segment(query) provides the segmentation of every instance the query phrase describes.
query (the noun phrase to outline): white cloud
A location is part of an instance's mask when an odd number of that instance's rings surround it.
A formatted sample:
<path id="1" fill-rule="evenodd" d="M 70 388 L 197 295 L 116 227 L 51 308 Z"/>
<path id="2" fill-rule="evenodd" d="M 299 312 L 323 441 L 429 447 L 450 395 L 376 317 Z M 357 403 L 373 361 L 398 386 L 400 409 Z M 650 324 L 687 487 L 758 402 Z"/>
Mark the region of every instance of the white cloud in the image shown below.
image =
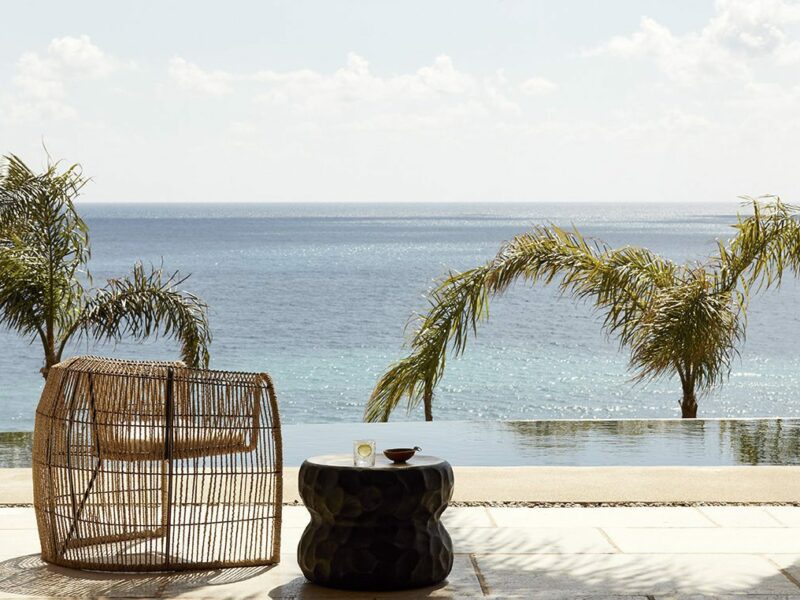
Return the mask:
<path id="1" fill-rule="evenodd" d="M 87 35 L 77 37 L 68 36 L 53 39 L 44 53 L 26 52 L 18 59 L 14 81 L 14 95 L 11 103 L 11 109 L 16 117 L 24 117 L 47 116 L 55 118 L 74 118 L 78 113 L 67 101 L 67 84 L 71 82 L 105 78 L 121 66 L 119 61 L 104 52 L 92 42 Z"/>
<path id="2" fill-rule="evenodd" d="M 510 87 L 509 82 L 503 70 L 499 69 L 493 77 L 484 78 L 483 85 L 488 104 L 499 111 L 511 114 L 521 114 L 521 109 L 518 103 L 512 97 L 514 90 Z"/>
<path id="3" fill-rule="evenodd" d="M 87 78 L 98 78 L 106 76 L 120 66 L 118 61 L 105 53 L 93 43 L 87 34 L 77 37 L 68 37 L 56 38 L 49 44 L 47 52 L 51 66 L 56 68 L 64 78 L 80 79 Z"/>
<path id="4" fill-rule="evenodd" d="M 435 91 L 447 94 L 464 94 L 473 90 L 475 86 L 473 78 L 456 70 L 450 57 L 446 55 L 440 55 L 436 57 L 433 65 L 420 68 L 417 72 L 417 76 L 422 83 Z"/>
<path id="5" fill-rule="evenodd" d="M 232 121 L 229 126 L 228 131 L 236 137 L 247 138 L 254 136 L 257 132 L 257 128 L 252 123 L 244 121 Z"/>
<path id="6" fill-rule="evenodd" d="M 558 86 L 548 79 L 540 77 L 532 77 L 522 82 L 519 87 L 521 92 L 527 95 L 534 96 L 539 96 L 551 93 L 557 90 Z"/>
<path id="7" fill-rule="evenodd" d="M 704 30 L 701 35 L 731 49 L 755 56 L 774 53 L 781 50 L 787 42 L 786 26 L 800 22 L 800 5 L 786 0 L 717 0 L 717 13 Z"/>
<path id="8" fill-rule="evenodd" d="M 638 31 L 626 36 L 617 36 L 586 54 L 593 55 L 609 55 L 629 59 L 650 59 L 671 79 L 684 83 L 692 83 L 704 78 L 728 78 L 740 80 L 751 80 L 754 60 L 771 59 L 776 65 L 800 61 L 800 48 L 787 32 L 789 26 L 800 23 L 800 5 L 786 0 L 717 0 L 715 14 L 702 29 L 678 35 L 652 18 L 643 17 Z"/>
<path id="9" fill-rule="evenodd" d="M 345 65 L 329 73 L 306 69 L 282 72 L 267 70 L 239 74 L 220 71 L 208 71 L 182 58 L 176 58 L 169 62 L 169 75 L 180 87 L 207 94 L 249 93 L 269 118 L 279 112 L 287 114 L 287 118 L 300 119 L 308 125 L 323 122 L 338 128 L 356 130 L 383 129 L 426 129 L 449 126 L 455 121 L 519 113 L 519 107 L 512 95 L 517 92 L 500 70 L 494 76 L 479 78 L 458 69 L 450 56 L 440 54 L 429 64 L 407 73 L 381 75 L 374 73 L 368 60 L 359 54 L 351 52 L 347 56 Z"/>
<path id="10" fill-rule="evenodd" d="M 221 71 L 205 71 L 196 65 L 180 57 L 173 57 L 169 62 L 168 71 L 170 76 L 179 87 L 191 91 L 212 95 L 221 95 L 233 93 L 232 82 L 235 78 L 228 73 Z"/>

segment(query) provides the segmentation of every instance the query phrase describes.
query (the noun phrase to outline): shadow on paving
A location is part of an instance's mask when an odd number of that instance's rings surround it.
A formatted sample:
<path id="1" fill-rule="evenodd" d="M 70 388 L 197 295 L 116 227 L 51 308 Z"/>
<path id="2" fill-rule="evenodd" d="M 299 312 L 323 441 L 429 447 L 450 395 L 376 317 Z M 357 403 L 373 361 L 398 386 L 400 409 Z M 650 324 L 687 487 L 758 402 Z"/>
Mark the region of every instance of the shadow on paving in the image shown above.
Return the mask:
<path id="1" fill-rule="evenodd" d="M 709 585 L 707 576 L 702 576 L 703 562 L 695 555 L 682 555 L 675 561 L 674 555 L 574 554 L 473 554 L 479 572 L 484 595 L 496 598 L 524 598 L 534 600 L 609 598 L 646 600 L 675 598 L 701 600 L 750 597 L 763 598 L 800 599 L 800 586 L 788 572 L 800 568 L 800 560 L 780 571 L 777 566 L 770 574 L 735 576 L 736 564 L 729 565 L 734 581 L 721 580 Z M 206 597 L 291 599 L 360 598 L 453 598 L 476 597 L 444 584 L 435 587 L 394 593 L 344 592 L 318 587 L 295 575 L 279 585 L 271 576 L 234 590 L 216 587 L 245 582 L 268 572 L 275 567 L 237 568 L 167 574 L 105 573 L 67 569 L 42 562 L 37 553 L 0 562 L 0 593 L 27 596 L 70 597 L 170 597 L 185 594 L 196 596 L 200 592 Z M 726 563 L 744 555 L 716 556 L 705 559 Z M 747 555 L 750 560 L 761 557 Z"/>
<path id="2" fill-rule="evenodd" d="M 222 569 L 171 573 L 113 573 L 75 570 L 52 565 L 42 561 L 39 554 L 32 554 L 11 559 L 0 562 L 0 592 L 29 596 L 70 597 L 96 597 L 100 596 L 123 597 L 166 597 L 212 586 L 220 586 L 243 581 L 256 577 L 270 570 L 273 566 Z"/>
<path id="3" fill-rule="evenodd" d="M 276 566 L 222 569 L 173 573 L 111 573 L 68 569 L 43 562 L 37 553 L 0 562 L 0 593 L 24 596 L 40 596 L 58 598 L 90 597 L 163 598 L 187 594 L 196 596 L 200 592 L 203 597 L 228 598 L 271 598 L 296 600 L 323 598 L 375 598 L 375 593 L 356 593 L 323 588 L 310 583 L 302 577 L 296 577 L 269 589 L 269 581 L 254 582 L 252 587 L 236 590 L 212 589 L 216 587 L 244 582 L 264 574 Z M 431 595 L 439 596 L 446 583 L 435 587 L 390 594 L 392 598 L 425 598 Z"/>
<path id="4" fill-rule="evenodd" d="M 603 554 L 561 554 L 545 544 L 534 553 L 492 553 L 471 555 L 477 570 L 484 595 L 493 598 L 543 600 L 617 599 L 658 600 L 725 600 L 744 597 L 777 600 L 800 600 L 800 581 L 794 576 L 800 567 L 800 559 L 781 566 L 764 556 L 753 554 L 638 554 L 611 553 Z"/>

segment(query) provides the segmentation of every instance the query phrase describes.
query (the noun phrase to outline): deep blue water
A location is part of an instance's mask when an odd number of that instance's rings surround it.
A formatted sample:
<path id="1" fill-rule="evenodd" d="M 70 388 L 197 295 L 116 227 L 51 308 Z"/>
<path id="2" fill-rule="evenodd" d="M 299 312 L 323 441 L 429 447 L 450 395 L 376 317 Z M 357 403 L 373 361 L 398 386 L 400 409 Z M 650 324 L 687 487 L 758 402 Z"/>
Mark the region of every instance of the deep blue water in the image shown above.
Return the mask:
<path id="1" fill-rule="evenodd" d="M 285 423 L 358 421 L 376 378 L 391 361 L 403 355 L 404 326 L 412 311 L 425 309 L 424 294 L 441 273 L 472 267 L 494 256 L 501 242 L 537 223 L 574 224 L 586 233 L 614 244 L 643 244 L 674 259 L 701 259 L 714 249 L 714 239 L 729 235 L 737 204 L 722 205 L 322 205 L 81 205 L 91 230 L 94 282 L 129 271 L 136 259 L 193 274 L 185 287 L 203 296 L 211 306 L 213 368 L 270 371 L 275 380 Z M 560 297 L 554 288 L 519 286 L 492 305 L 492 320 L 482 328 L 463 359 L 451 361 L 433 409 L 438 420 L 485 420 L 560 418 L 650 418 L 678 416 L 679 387 L 674 380 L 639 386 L 630 383 L 626 355 L 600 332 L 599 319 L 588 307 Z M 800 331 L 800 287 L 793 281 L 756 299 L 751 307 L 747 340 L 728 384 L 701 401 L 700 414 L 711 417 L 800 416 L 798 338 Z M 0 333 L 0 431 L 30 431 L 40 388 L 40 347 L 4 331 Z M 135 358 L 175 357 L 176 345 L 159 340 L 142 345 L 72 347 L 71 352 L 95 352 Z M 422 418 L 400 411 L 395 418 Z"/>

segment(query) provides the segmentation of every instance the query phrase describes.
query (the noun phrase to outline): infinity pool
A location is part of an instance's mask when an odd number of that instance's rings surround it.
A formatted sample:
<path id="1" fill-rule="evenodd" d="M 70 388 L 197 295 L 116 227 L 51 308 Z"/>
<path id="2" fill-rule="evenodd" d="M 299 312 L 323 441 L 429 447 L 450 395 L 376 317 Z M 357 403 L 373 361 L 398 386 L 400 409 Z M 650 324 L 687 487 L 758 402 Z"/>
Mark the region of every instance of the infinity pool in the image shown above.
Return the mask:
<path id="1" fill-rule="evenodd" d="M 665 466 L 800 465 L 800 419 L 694 420 L 665 420 L 621 420 L 475 421 L 399 422 L 376 424 L 350 423 L 288 425 L 283 427 L 284 457 L 286 466 L 297 466 L 307 456 L 335 453 L 350 453 L 354 439 L 375 439 L 378 448 L 419 445 L 426 453 L 445 457 L 455 466 L 522 466 L 527 465 L 572 466 Z M 32 434 L 27 432 L 0 433 L 0 467 L 30 467 Z"/>

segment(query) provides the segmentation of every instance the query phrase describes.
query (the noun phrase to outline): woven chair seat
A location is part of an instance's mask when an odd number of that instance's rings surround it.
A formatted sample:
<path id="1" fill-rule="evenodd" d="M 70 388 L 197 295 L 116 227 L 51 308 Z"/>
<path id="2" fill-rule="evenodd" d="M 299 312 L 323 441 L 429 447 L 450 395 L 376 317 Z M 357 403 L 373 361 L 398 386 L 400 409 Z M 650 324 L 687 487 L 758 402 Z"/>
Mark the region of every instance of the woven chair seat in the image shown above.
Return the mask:
<path id="1" fill-rule="evenodd" d="M 67 567 L 114 571 L 158 571 L 276 564 L 279 560 L 282 499 L 282 453 L 278 407 L 272 382 L 266 373 L 243 373 L 190 369 L 178 363 L 123 361 L 93 357 L 77 357 L 51 367 L 37 410 L 33 455 L 34 503 L 44 561 Z"/>
<path id="2" fill-rule="evenodd" d="M 208 456 L 229 454 L 246 450 L 250 445 L 249 432 L 238 429 L 204 429 L 201 420 L 176 419 L 172 433 L 172 457 L 177 459 L 198 456 Z M 100 451 L 101 455 L 114 460 L 163 460 L 166 452 L 166 443 L 163 423 L 141 423 L 128 426 L 121 430 L 106 435 L 101 438 Z"/>

